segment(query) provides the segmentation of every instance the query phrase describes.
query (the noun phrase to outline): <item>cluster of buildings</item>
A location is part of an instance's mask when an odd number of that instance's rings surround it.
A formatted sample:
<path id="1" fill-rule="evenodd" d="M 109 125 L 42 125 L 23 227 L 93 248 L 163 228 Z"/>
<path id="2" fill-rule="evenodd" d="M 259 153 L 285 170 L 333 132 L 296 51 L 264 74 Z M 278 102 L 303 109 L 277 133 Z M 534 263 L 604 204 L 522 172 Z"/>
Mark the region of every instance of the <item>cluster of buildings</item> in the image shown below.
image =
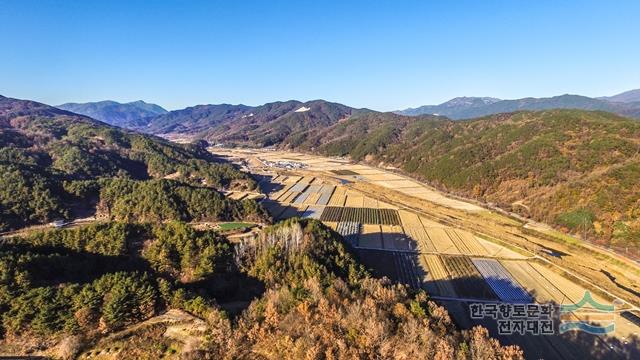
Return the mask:
<path id="1" fill-rule="evenodd" d="M 271 168 L 292 169 L 303 169 L 308 167 L 308 165 L 300 162 L 288 160 L 282 160 L 274 161 L 264 160 L 260 159 L 263 165 Z"/>

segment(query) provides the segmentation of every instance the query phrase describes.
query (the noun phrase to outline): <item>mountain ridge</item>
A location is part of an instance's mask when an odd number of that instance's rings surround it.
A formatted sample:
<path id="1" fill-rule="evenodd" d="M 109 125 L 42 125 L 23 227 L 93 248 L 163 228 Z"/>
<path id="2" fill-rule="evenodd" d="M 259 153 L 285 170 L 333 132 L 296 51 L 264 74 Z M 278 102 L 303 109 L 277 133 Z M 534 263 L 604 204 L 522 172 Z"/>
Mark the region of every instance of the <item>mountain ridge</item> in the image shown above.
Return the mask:
<path id="1" fill-rule="evenodd" d="M 577 109 L 584 110 L 602 110 L 625 116 L 640 118 L 640 104 L 632 101 L 623 102 L 611 101 L 606 98 L 592 98 L 579 95 L 565 94 L 557 96 L 541 98 L 528 97 L 519 99 L 484 102 L 482 97 L 473 97 L 469 98 L 463 97 L 455 98 L 438 105 L 428 105 L 396 111 L 399 114 L 413 116 L 427 114 L 435 114 L 449 117 L 454 120 L 468 119 L 501 113 L 505 113 L 523 110 Z M 459 99 L 472 99 L 466 103 L 455 100 Z M 628 95 L 628 99 L 633 99 L 634 94 Z"/>
<path id="2" fill-rule="evenodd" d="M 83 115 L 99 120 L 112 125 L 123 127 L 127 123 L 142 118 L 167 113 L 167 110 L 158 105 L 139 100 L 126 103 L 122 103 L 110 100 L 82 103 L 65 103 L 54 107 Z"/>

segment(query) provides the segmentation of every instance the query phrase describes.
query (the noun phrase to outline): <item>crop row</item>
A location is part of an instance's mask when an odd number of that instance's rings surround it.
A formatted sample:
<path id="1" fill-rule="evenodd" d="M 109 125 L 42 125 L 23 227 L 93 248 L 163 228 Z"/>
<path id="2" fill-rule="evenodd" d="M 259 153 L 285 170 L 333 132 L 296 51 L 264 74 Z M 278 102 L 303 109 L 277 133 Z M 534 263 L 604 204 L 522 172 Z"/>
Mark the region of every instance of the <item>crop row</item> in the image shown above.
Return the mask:
<path id="1" fill-rule="evenodd" d="M 394 252 L 394 261 L 398 275 L 397 277 L 399 281 L 410 286 L 415 289 L 420 289 L 422 282 L 422 277 L 419 271 L 419 267 L 416 258 L 419 255 L 415 254 L 406 252 Z"/>
<path id="2" fill-rule="evenodd" d="M 339 207 L 327 206 L 325 209 L 321 217 L 321 221 L 330 221 L 334 222 L 345 221 L 357 222 L 365 224 L 401 225 L 397 210 L 389 209 L 360 208 L 352 207 Z"/>
<path id="3" fill-rule="evenodd" d="M 336 230 L 340 235 L 342 235 L 345 240 L 353 246 L 357 246 L 358 237 L 361 232 L 361 224 L 356 222 L 338 222 Z"/>
<path id="4" fill-rule="evenodd" d="M 530 303 L 532 300 L 530 296 L 502 265 L 497 260 L 489 259 L 472 259 L 473 263 L 491 288 L 502 301 L 520 303 Z"/>
<path id="5" fill-rule="evenodd" d="M 489 299 L 496 299 L 495 295 L 485 281 L 469 258 L 464 256 L 445 256 L 447 257 L 442 257 L 445 267 L 451 276 L 451 280 L 456 291 L 461 297 Z"/>
<path id="6" fill-rule="evenodd" d="M 441 258 L 436 255 L 424 255 L 425 262 L 430 273 L 428 277 L 430 281 L 426 284 L 431 286 L 437 295 L 455 297 L 457 296 L 449 280 L 449 275 L 442 262 Z"/>

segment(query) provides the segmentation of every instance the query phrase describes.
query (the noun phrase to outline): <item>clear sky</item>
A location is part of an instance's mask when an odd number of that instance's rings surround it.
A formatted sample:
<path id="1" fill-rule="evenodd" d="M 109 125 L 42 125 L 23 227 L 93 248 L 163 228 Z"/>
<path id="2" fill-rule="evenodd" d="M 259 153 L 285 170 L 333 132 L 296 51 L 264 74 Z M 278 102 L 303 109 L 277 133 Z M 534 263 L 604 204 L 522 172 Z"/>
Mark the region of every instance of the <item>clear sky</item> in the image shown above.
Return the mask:
<path id="1" fill-rule="evenodd" d="M 110 99 L 120 101 L 146 100 L 171 109 L 206 103 L 241 103 L 252 105 L 287 99 L 309 100 L 320 98 L 358 107 L 389 110 L 442 102 L 457 96 L 489 96 L 508 98 L 551 96 L 570 92 L 590 96 L 608 95 L 640 87 L 640 1 L 426 1 L 230 1 L 60 1 L 0 0 L 0 95 L 31 99 L 52 104 Z"/>

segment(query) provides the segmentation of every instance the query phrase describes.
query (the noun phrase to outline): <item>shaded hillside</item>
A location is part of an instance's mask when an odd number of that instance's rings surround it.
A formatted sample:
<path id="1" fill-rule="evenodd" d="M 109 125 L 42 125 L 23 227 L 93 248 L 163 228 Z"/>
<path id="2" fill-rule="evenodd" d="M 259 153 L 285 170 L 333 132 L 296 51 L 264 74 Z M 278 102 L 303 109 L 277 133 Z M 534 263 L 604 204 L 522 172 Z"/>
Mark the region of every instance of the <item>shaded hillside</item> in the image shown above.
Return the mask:
<path id="1" fill-rule="evenodd" d="M 83 115 L 105 122 L 109 124 L 122 127 L 129 123 L 139 119 L 155 116 L 167 113 L 166 110 L 158 105 L 147 103 L 143 101 L 137 101 L 126 103 L 120 103 L 113 101 L 99 101 L 101 102 L 77 103 L 68 103 L 56 106 L 57 108 Z"/>
<path id="2" fill-rule="evenodd" d="M 157 195 L 168 191 L 172 186 L 180 188 L 184 198 L 194 200 L 183 202 L 169 200 L 162 206 L 149 196 L 146 203 L 137 203 L 139 207 L 149 206 L 154 202 L 155 210 L 164 219 L 190 220 L 184 215 L 187 208 L 196 206 L 197 200 L 207 199 L 221 204 L 234 202 L 225 199 L 215 190 L 230 187 L 254 187 L 255 183 L 251 178 L 228 165 L 217 163 L 206 150 L 195 145 L 176 145 L 158 138 L 125 131 L 85 117 L 39 103 L 2 97 L 0 103 L 0 231 L 34 223 L 41 223 L 72 216 L 75 209 L 97 201 L 98 193 L 104 186 L 118 184 L 121 192 L 134 194 L 138 191 L 153 191 Z M 166 177 L 172 178 L 154 187 L 141 187 L 122 182 L 114 183 L 109 179 L 125 178 L 142 182 Z M 213 212 L 205 214 L 201 212 L 196 218 L 216 217 Z M 229 213 L 235 218 L 243 216 L 243 211 Z M 201 192 L 200 196 L 194 196 L 195 192 Z M 181 215 L 171 217 L 168 213 Z M 210 209 L 216 208 L 210 203 Z"/>
<path id="3" fill-rule="evenodd" d="M 157 117 L 145 119 L 128 127 L 154 134 L 178 133 L 184 135 L 203 138 L 216 142 L 229 142 L 249 144 L 256 146 L 267 146 L 280 143 L 287 138 L 294 137 L 310 129 L 326 127 L 359 111 L 352 108 L 339 104 L 318 100 L 304 103 L 293 101 L 269 103 L 261 106 L 253 107 L 242 105 L 201 105 L 181 110 L 173 111 Z"/>
<path id="4" fill-rule="evenodd" d="M 525 110 L 573 109 L 590 110 L 599 110 L 611 112 L 626 116 L 640 117 L 640 103 L 626 102 L 616 102 L 576 95 L 563 95 L 547 98 L 527 98 L 512 100 L 500 100 L 489 98 L 457 98 L 439 105 L 427 106 L 398 111 L 399 114 L 408 115 L 437 114 L 454 119 L 468 119 L 495 114 Z M 473 100 L 475 101 L 460 101 L 465 99 Z"/>
<path id="5" fill-rule="evenodd" d="M 470 121 L 452 121 L 374 113 L 352 118 L 307 138 L 298 148 L 317 151 L 330 155 L 350 156 L 356 160 L 393 165 L 444 190 L 495 203 L 533 218 L 564 227 L 570 231 L 587 235 L 591 238 L 616 244 L 640 245 L 640 122 L 608 113 L 571 110 L 538 111 L 496 115 Z"/>

